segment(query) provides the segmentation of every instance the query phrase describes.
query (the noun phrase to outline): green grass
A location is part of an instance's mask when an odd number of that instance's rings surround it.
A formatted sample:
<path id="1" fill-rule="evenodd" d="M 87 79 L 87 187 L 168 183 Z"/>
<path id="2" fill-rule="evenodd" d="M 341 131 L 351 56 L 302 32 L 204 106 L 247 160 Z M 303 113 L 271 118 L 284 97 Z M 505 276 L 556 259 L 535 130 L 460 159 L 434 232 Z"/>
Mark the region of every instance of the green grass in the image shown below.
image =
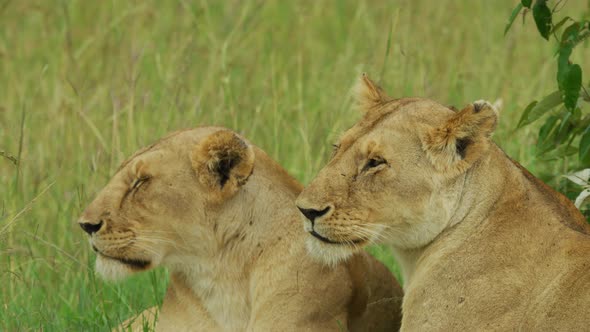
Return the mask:
<path id="1" fill-rule="evenodd" d="M 478 1 L 261 1 L 154 1 L 66 1 L 0 0 L 0 235 L 0 331 L 41 330 L 45 331 L 102 330 L 116 326 L 121 320 L 162 300 L 167 278 L 164 270 L 140 275 L 120 284 L 107 284 L 96 277 L 93 271 L 94 256 L 75 220 L 125 157 L 172 130 L 206 124 L 223 125 L 237 130 L 262 147 L 302 182 L 307 184 L 326 161 L 332 140 L 360 117 L 351 107 L 349 89 L 361 71 L 367 71 L 393 96 L 425 96 L 457 107 L 478 99 L 504 99 L 504 107 L 495 139 L 508 153 L 536 174 L 562 174 L 573 162 L 544 162 L 533 157 L 537 125 L 513 131 L 523 108 L 530 102 L 555 90 L 554 42 L 543 42 L 538 36 L 530 16 L 525 27 L 518 20 L 506 38 L 502 32 L 516 0 Z M 578 17 L 589 10 L 585 3 L 570 1 L 560 14 Z M 574 52 L 585 73 L 590 73 L 590 57 L 582 58 L 587 49 Z M 371 251 L 395 269 L 387 250 L 376 248 Z"/>

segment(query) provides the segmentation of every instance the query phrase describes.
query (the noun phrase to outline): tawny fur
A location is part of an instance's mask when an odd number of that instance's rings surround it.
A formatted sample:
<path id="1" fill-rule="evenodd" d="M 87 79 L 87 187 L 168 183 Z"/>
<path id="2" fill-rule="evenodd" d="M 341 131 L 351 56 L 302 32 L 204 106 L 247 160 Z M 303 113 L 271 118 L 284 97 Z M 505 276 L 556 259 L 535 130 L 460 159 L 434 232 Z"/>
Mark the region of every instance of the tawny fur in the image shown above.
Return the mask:
<path id="1" fill-rule="evenodd" d="M 153 326 L 157 314 L 156 331 L 340 331 L 345 328 L 354 331 L 390 331 L 399 328 L 402 292 L 389 270 L 365 252 L 354 255 L 351 260 L 329 267 L 312 259 L 306 254 L 305 241 L 308 235 L 302 230 L 299 213 L 294 202 L 302 187 L 262 151 L 231 131 L 220 128 L 204 127 L 175 133 L 140 151 L 123 165 L 82 215 L 80 222 L 97 224 L 101 220 L 103 227 L 91 237 L 91 243 L 98 249 L 97 270 L 106 278 L 120 278 L 136 272 L 162 266 L 168 268 L 171 278 L 161 309 L 152 308 L 123 324 L 120 329 L 130 326 L 133 330 L 142 331 L 144 326 Z M 134 268 L 117 260 L 123 258 L 150 262 L 145 268 Z"/>
<path id="2" fill-rule="evenodd" d="M 353 95 L 360 110 L 364 112 L 382 104 L 386 102 L 391 99 L 387 95 L 380 87 L 370 80 L 368 76 L 364 72 L 361 77 L 353 89 Z"/>
<path id="3" fill-rule="evenodd" d="M 498 119 L 492 105 L 476 102 L 457 113 L 435 102 L 424 99 L 399 99 L 372 106 L 358 123 L 342 136 L 339 150 L 297 199 L 299 207 L 311 209 L 333 206 L 333 210 L 315 221 L 315 228 L 322 236 L 359 237 L 359 228 L 381 231 L 373 236 L 376 241 L 390 244 L 403 272 L 405 294 L 401 329 L 405 331 L 479 331 L 483 330 L 560 331 L 580 331 L 589 329 L 590 319 L 587 313 L 590 302 L 590 228 L 582 215 L 567 198 L 550 188 L 508 157 L 489 139 Z M 314 251 L 314 255 L 331 260 L 333 253 L 329 247 Z M 363 167 L 376 155 L 387 162 L 372 168 Z"/>

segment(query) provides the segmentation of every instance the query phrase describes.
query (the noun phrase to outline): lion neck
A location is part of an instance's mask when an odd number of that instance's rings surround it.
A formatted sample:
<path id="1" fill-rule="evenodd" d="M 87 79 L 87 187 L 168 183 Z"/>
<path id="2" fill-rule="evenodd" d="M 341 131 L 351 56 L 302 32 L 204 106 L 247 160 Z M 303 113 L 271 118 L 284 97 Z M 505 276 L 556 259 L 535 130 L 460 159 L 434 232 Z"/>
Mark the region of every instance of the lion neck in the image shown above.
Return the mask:
<path id="1" fill-rule="evenodd" d="M 300 223 L 294 222 L 299 216 L 294 204 L 294 200 L 298 192 L 276 184 L 276 180 L 267 177 L 260 170 L 254 172 L 247 183 L 234 198 L 227 202 L 210 223 L 214 226 L 214 238 L 209 247 L 210 251 L 207 258 L 192 256 L 185 257 L 169 271 L 175 276 L 171 283 L 182 281 L 190 291 L 191 295 L 205 310 L 218 325 L 228 330 L 244 330 L 250 316 L 251 305 L 250 278 L 259 264 L 263 264 L 267 252 L 273 252 L 273 247 L 281 240 L 300 230 Z"/>
<path id="2" fill-rule="evenodd" d="M 494 144 L 489 153 L 467 171 L 463 192 L 457 202 L 458 208 L 449 221 L 447 226 L 433 241 L 422 247 L 410 250 L 394 248 L 394 252 L 404 274 L 404 290 L 411 286 L 412 281 L 428 274 L 429 268 L 443 262 L 454 263 L 453 254 L 466 247 L 472 239 L 482 237 L 477 233 L 492 232 L 510 227 L 526 232 L 528 227 L 539 228 L 542 221 L 542 226 L 552 230 L 566 228 L 585 234 L 590 234 L 590 229 L 583 216 L 566 197 L 552 189 L 509 158 Z M 522 216 L 534 216 L 542 213 L 542 219 L 536 218 L 528 219 Z M 486 257 L 491 260 L 502 258 L 500 257 Z M 541 206 L 542 212 L 538 212 Z"/>
<path id="3" fill-rule="evenodd" d="M 507 159 L 500 156 L 501 150 L 494 146 L 491 152 L 470 168 L 464 175 L 457 177 L 450 186 L 455 194 L 444 193 L 451 197 L 453 201 L 441 205 L 446 205 L 447 209 L 430 209 L 438 212 L 427 219 L 423 224 L 438 225 L 440 232 L 430 238 L 426 244 L 411 248 L 402 248 L 392 245 L 393 252 L 400 266 L 404 280 L 404 290 L 410 285 L 414 275 L 420 268 L 425 256 L 434 255 L 432 256 L 443 255 L 438 250 L 440 242 L 453 243 L 453 246 L 460 246 L 478 226 L 488 218 L 492 209 L 497 206 L 498 202 L 504 195 L 506 188 L 506 183 L 521 184 L 522 180 L 506 171 L 502 164 Z M 513 187 L 518 188 L 519 184 Z"/>

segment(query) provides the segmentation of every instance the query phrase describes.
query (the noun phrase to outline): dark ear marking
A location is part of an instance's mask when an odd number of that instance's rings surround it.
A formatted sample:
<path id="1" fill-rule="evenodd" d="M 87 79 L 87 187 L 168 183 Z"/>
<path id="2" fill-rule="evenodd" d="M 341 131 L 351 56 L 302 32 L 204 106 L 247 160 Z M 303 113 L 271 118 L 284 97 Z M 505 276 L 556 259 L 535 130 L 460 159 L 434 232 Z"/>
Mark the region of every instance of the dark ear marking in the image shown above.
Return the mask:
<path id="1" fill-rule="evenodd" d="M 476 102 L 476 103 L 473 104 L 474 109 L 474 113 L 479 113 L 485 105 L 486 104 Z"/>
<path id="2" fill-rule="evenodd" d="M 449 118 L 441 125 L 426 132 L 422 140 L 423 147 L 426 152 L 428 157 L 436 168 L 444 172 L 449 176 L 454 176 L 464 172 L 486 153 L 491 144 L 490 138 L 497 124 L 497 113 L 493 106 L 487 102 L 483 101 L 478 101 L 468 105 L 461 110 L 452 114 L 449 114 Z"/>
<path id="3" fill-rule="evenodd" d="M 210 196 L 212 201 L 217 203 L 221 202 L 235 194 L 241 186 L 245 184 L 254 167 L 255 154 L 252 146 L 248 145 L 243 139 L 233 132 L 226 130 L 220 130 L 202 139 L 194 148 L 191 152 L 191 162 L 194 169 L 200 182 L 212 189 Z"/>
<path id="4" fill-rule="evenodd" d="M 462 138 L 464 139 L 458 139 L 456 142 L 456 150 L 457 154 L 462 158 L 460 159 L 465 159 L 466 149 L 472 142 L 471 140 L 467 138 Z"/>
<path id="5" fill-rule="evenodd" d="M 230 178 L 230 173 L 233 167 L 240 163 L 241 159 L 239 155 L 230 153 L 228 153 L 221 157 L 219 161 L 215 166 L 213 171 L 218 174 L 219 178 L 219 184 L 221 188 L 225 185 Z"/>

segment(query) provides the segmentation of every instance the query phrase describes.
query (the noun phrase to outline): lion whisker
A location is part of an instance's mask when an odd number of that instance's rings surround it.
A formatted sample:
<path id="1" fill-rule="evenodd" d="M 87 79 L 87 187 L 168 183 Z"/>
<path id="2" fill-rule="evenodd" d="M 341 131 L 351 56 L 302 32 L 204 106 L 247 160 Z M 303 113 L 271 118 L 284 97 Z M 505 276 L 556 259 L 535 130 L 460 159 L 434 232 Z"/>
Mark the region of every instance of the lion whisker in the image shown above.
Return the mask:
<path id="1" fill-rule="evenodd" d="M 154 244 L 168 244 L 172 245 L 175 249 L 184 250 L 188 250 L 188 247 L 186 247 L 174 241 L 167 239 L 150 236 L 147 236 L 141 235 L 136 237 L 137 240 Z"/>
<path id="2" fill-rule="evenodd" d="M 376 241 L 380 241 L 385 240 L 386 237 L 383 235 L 381 230 L 377 230 L 370 228 L 375 224 L 359 224 L 355 225 L 352 225 L 354 230 L 354 233 L 358 234 L 362 237 L 366 238 L 370 243 L 376 243 Z"/>
<path id="3" fill-rule="evenodd" d="M 134 246 L 135 247 L 142 250 L 147 252 L 157 257 L 159 254 L 154 250 L 153 249 L 141 244 L 137 243 L 135 243 Z"/>

